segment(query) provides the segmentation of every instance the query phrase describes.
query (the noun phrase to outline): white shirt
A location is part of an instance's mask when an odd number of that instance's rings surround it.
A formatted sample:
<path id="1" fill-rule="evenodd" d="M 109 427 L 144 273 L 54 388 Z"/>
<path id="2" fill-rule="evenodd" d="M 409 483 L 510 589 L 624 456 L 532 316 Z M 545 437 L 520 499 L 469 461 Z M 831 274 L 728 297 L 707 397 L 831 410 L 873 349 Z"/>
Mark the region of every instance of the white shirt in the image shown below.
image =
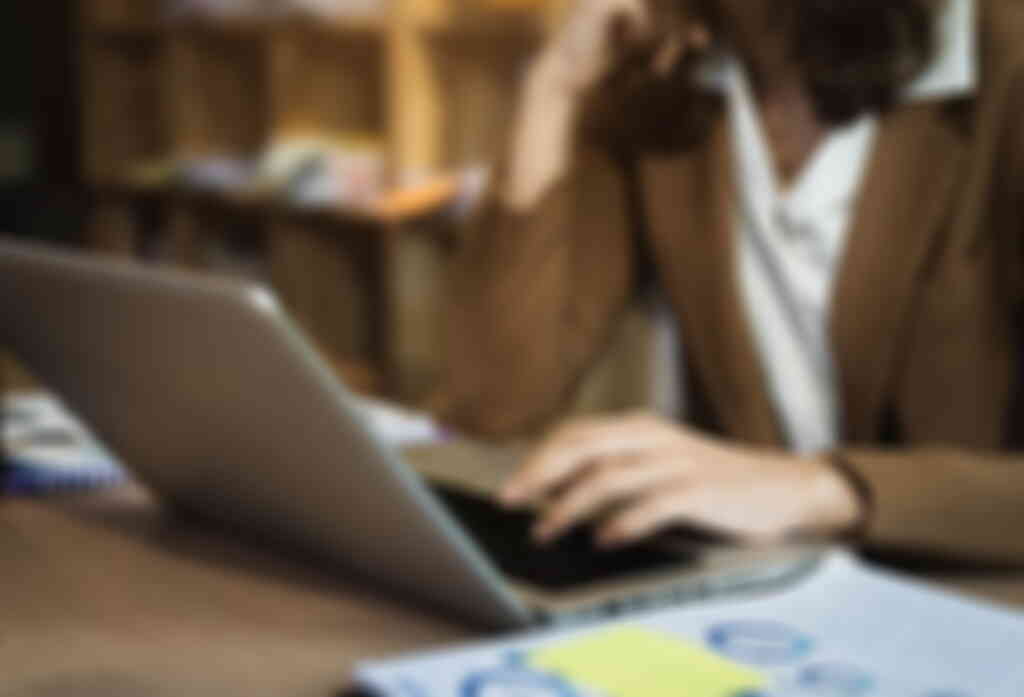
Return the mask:
<path id="1" fill-rule="evenodd" d="M 741 297 L 775 410 L 790 448 L 799 453 L 825 452 L 838 444 L 841 421 L 839 391 L 828 329 L 833 286 L 843 254 L 849 225 L 878 129 L 876 115 L 866 114 L 845 126 L 831 129 L 787 192 L 780 186 L 751 90 L 740 62 L 726 58 L 704 75 L 704 80 L 724 91 L 729 105 L 736 192 L 735 207 L 737 263 Z M 931 65 L 903 93 L 904 100 L 947 97 L 972 92 L 976 81 L 974 0 L 949 0 L 938 25 L 938 49 Z M 675 329 L 662 320 L 655 350 L 665 355 Z"/>

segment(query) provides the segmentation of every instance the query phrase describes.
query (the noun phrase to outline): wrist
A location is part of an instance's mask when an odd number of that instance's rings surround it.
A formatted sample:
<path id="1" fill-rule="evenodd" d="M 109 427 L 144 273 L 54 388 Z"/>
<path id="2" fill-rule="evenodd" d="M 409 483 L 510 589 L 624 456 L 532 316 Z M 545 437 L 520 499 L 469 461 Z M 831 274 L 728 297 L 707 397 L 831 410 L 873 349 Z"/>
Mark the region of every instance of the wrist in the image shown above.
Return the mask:
<path id="1" fill-rule="evenodd" d="M 811 456 L 806 461 L 812 474 L 812 484 L 810 488 L 810 498 L 809 515 L 804 528 L 807 532 L 824 536 L 842 536 L 857 530 L 863 522 L 866 513 L 863 497 L 847 476 L 836 467 L 828 455 Z"/>

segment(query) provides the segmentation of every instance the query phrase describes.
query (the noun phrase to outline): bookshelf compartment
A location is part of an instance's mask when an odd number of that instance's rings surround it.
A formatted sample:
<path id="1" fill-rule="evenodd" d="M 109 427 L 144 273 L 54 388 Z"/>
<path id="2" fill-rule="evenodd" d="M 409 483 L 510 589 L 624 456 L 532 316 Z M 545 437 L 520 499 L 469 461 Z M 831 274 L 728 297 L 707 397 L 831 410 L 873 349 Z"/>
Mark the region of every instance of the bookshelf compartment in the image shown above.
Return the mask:
<path id="1" fill-rule="evenodd" d="M 130 28 L 151 28 L 159 22 L 164 3 L 160 0 L 84 0 L 81 4 L 81 10 L 86 26 L 97 28 L 125 29 Z"/>
<path id="2" fill-rule="evenodd" d="M 163 53 L 159 44 L 143 40 L 91 41 L 86 45 L 82 71 L 83 91 L 83 136 L 84 144 L 83 163 L 86 180 L 95 185 L 120 181 L 133 165 L 158 157 L 167 147 L 161 84 Z"/>
<path id="3" fill-rule="evenodd" d="M 91 225 L 85 236 L 92 247 L 209 272 L 237 274 L 269 283 L 331 361 L 355 372 L 362 385 L 408 398 L 426 395 L 441 365 L 448 268 L 455 236 L 444 220 L 427 217 L 388 218 L 373 213 L 373 197 L 390 186 L 456 181 L 446 170 L 493 162 L 504 144 L 524 69 L 548 26 L 539 7 L 444 0 L 394 0 L 381 15 L 324 19 L 310 15 L 168 16 L 163 0 L 83 0 L 82 15 L 84 166 L 97 195 L 91 198 Z"/>
<path id="4" fill-rule="evenodd" d="M 189 157 L 230 156 L 249 156 L 259 151 L 267 138 L 267 103 L 268 95 L 266 69 L 267 47 L 262 35 L 210 30 L 195 31 L 183 26 L 172 34 L 170 47 L 172 67 L 169 74 L 170 110 L 173 138 L 172 147 L 174 155 Z"/>
<path id="5" fill-rule="evenodd" d="M 439 96 L 445 117 L 440 126 L 441 165 L 448 167 L 460 167 L 491 163 L 499 156 L 507 138 L 511 116 L 515 111 L 520 85 L 527 66 L 540 39 L 539 35 L 509 36 L 497 31 L 476 34 L 448 30 L 432 36 L 432 63 L 437 76 L 436 81 L 441 87 Z"/>
<path id="6" fill-rule="evenodd" d="M 384 138 L 385 106 L 384 100 L 385 67 L 382 32 L 369 27 L 352 31 L 299 25 L 280 32 L 275 37 L 272 62 L 272 129 L 276 135 L 356 135 Z"/>
<path id="7" fill-rule="evenodd" d="M 378 265 L 374 239 L 370 231 L 340 231 L 325 221 L 296 218 L 274 220 L 267 237 L 270 280 L 285 305 L 322 351 L 334 361 L 374 361 L 379 351 L 374 330 Z"/>

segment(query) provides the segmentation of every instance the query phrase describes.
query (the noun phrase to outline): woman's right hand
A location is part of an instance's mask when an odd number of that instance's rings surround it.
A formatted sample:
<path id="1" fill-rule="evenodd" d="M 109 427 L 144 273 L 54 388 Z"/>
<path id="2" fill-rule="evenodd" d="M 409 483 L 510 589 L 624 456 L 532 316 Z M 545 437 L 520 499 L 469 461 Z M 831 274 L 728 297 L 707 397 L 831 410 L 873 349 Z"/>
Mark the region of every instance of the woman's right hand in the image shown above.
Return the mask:
<path id="1" fill-rule="evenodd" d="M 711 41 L 707 27 L 686 11 L 685 4 L 677 0 L 577 0 L 566 21 L 549 46 L 547 58 L 559 64 L 560 77 L 568 90 L 580 96 L 619 69 L 635 66 L 639 70 L 648 70 L 655 74 L 667 74 L 688 52 L 704 50 Z"/>
<path id="2" fill-rule="evenodd" d="M 511 211 L 528 212 L 569 168 L 574 127 L 586 95 L 603 80 L 624 69 L 668 75 L 688 53 L 703 51 L 710 43 L 710 34 L 706 26 L 688 15 L 681 0 L 576 0 L 576 4 L 562 27 L 537 59 L 528 73 L 513 133 L 505 179 L 500 190 L 502 199 Z"/>

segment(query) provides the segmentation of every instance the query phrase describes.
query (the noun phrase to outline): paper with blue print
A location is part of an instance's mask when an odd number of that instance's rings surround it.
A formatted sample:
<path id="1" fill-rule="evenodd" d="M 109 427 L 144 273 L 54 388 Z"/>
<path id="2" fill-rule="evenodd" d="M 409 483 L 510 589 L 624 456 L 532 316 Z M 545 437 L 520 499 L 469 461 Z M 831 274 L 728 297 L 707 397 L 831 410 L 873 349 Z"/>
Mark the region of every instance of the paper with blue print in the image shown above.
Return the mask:
<path id="1" fill-rule="evenodd" d="M 765 674 L 768 686 L 739 694 L 724 694 L 720 697 L 1021 697 L 1024 693 L 1024 614 L 962 598 L 870 567 L 839 550 L 830 555 L 816 573 L 793 587 L 760 598 L 728 599 L 632 615 L 616 621 L 581 629 L 537 632 L 509 639 L 362 665 L 356 673 L 359 684 L 387 697 L 603 697 L 578 682 L 535 667 L 530 657 L 553 647 L 568 646 L 592 635 L 624 628 L 654 632 Z M 618 660 L 643 662 L 645 656 L 624 651 Z M 604 697 L 646 697 L 629 691 Z M 686 695 L 685 685 L 679 685 L 679 697 Z"/>

